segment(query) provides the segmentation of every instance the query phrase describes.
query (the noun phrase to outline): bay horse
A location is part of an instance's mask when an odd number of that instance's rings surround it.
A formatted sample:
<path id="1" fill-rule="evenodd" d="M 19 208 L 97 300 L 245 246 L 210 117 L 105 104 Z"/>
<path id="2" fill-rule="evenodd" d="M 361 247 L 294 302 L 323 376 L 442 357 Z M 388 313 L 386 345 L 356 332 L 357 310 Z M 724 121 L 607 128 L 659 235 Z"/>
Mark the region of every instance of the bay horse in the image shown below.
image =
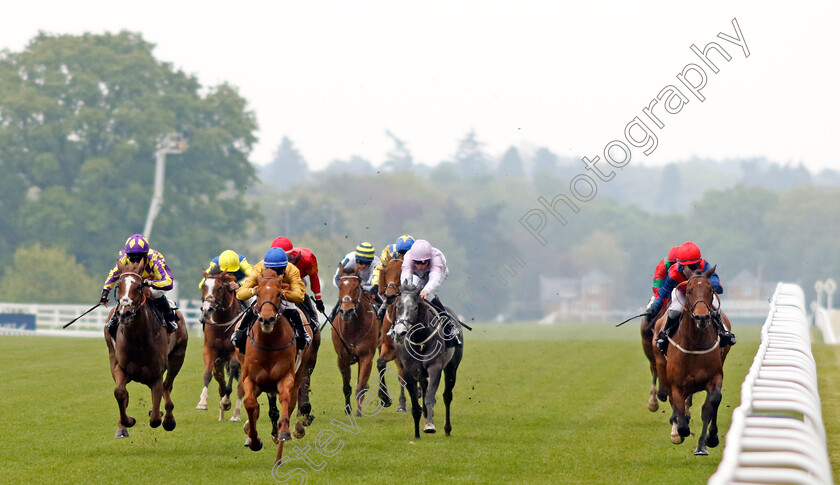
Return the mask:
<path id="1" fill-rule="evenodd" d="M 421 286 L 409 283 L 402 285 L 400 295 L 396 301 L 396 316 L 394 332 L 398 355 L 403 365 L 403 378 L 411 401 L 414 424 L 415 438 L 419 438 L 419 420 L 424 407 L 426 412 L 426 422 L 423 429 L 424 433 L 435 433 L 436 429 L 433 421 L 437 390 L 443 373 L 445 383 L 443 397 L 446 410 L 445 435 L 450 436 L 451 431 L 450 408 L 459 365 L 463 355 L 463 347 L 445 347 L 445 338 L 455 337 L 443 335 L 443 329 L 447 318 L 453 318 L 444 313 L 440 314 L 429 304 L 420 298 Z M 428 380 L 423 393 L 424 402 L 422 408 L 418 401 L 418 383 Z M 453 330 L 462 335 L 461 325 L 457 319 L 453 319 Z"/>
<path id="2" fill-rule="evenodd" d="M 391 406 L 391 400 L 385 381 L 386 366 L 389 361 L 394 361 L 401 379 L 403 374 L 402 364 L 397 354 L 394 340 L 389 333 L 395 319 L 395 307 L 393 303 L 400 294 L 400 281 L 403 259 L 396 257 L 389 261 L 380 272 L 379 287 L 383 289 L 386 311 L 381 323 L 379 354 L 377 361 L 377 368 L 380 384 L 379 397 L 385 407 Z M 406 412 L 405 388 L 400 385 L 400 394 L 397 412 Z"/>
<path id="3" fill-rule="evenodd" d="M 282 408 L 276 440 L 278 444 L 275 464 L 282 463 L 283 442 L 291 440 L 290 416 L 300 400 L 300 412 L 305 419 L 295 424 L 295 437 L 302 438 L 305 434 L 305 428 L 314 418 L 310 415 L 309 388 L 310 375 L 314 368 L 320 343 L 320 333 L 313 334 L 311 326 L 303 325 L 312 338 L 311 344 L 301 351 L 297 351 L 295 334 L 290 322 L 282 314 L 282 291 L 286 286 L 272 269 L 266 268 L 256 287 L 256 304 L 257 320 L 249 332 L 245 354 L 242 358 L 242 376 L 240 383 L 244 393 L 244 405 L 249 418 L 244 426 L 248 437 L 246 444 L 253 452 L 262 449 L 262 442 L 258 435 L 256 425 L 260 410 L 257 398 L 261 392 L 275 395 Z"/>
<path id="4" fill-rule="evenodd" d="M 350 382 L 352 364 L 358 364 L 357 386 L 354 401 L 357 409 L 356 415 L 361 416 L 362 405 L 366 392 L 369 388 L 368 383 L 372 367 L 373 359 L 379 343 L 380 324 L 369 297 L 364 294 L 357 267 L 353 270 L 343 270 L 339 280 L 339 309 L 332 323 L 332 340 L 337 356 L 337 364 L 342 377 L 346 411 L 353 412 L 350 400 L 352 389 Z"/>
<path id="5" fill-rule="evenodd" d="M 720 347 L 720 339 L 712 321 L 713 313 L 720 309 L 714 307 L 714 291 L 708 278 L 715 272 L 716 266 L 704 272 L 700 270 L 684 275 L 688 278 L 685 283 L 686 300 L 677 331 L 669 340 L 670 345 L 667 357 L 655 346 L 655 351 L 660 387 L 658 397 L 662 400 L 669 398 L 672 407 L 671 424 L 671 442 L 679 445 L 690 434 L 688 408 L 692 394 L 706 390 L 706 398 L 702 408 L 702 429 L 694 455 L 708 455 L 707 447 L 715 447 L 719 444 L 717 415 L 722 396 L 723 365 L 730 346 Z M 665 318 L 657 320 L 654 335 L 664 328 Z M 727 329 L 732 328 L 728 319 L 721 311 L 720 316 Z"/>
<path id="6" fill-rule="evenodd" d="M 220 402 L 219 422 L 224 420 L 224 412 L 232 407 L 230 398 L 234 378 L 239 379 L 241 375 L 241 365 L 231 340 L 236 320 L 242 312 L 242 304 L 236 297 L 237 282 L 235 276 L 223 271 L 219 272 L 217 266 L 209 273 L 203 270 L 204 282 L 202 286 L 202 311 L 205 322 L 203 326 L 204 338 L 203 356 L 205 372 L 203 378 L 204 385 L 196 409 L 207 410 L 208 387 L 212 376 L 218 382 Z M 242 390 L 238 385 L 238 395 L 231 422 L 241 421 Z M 225 376 L 226 371 L 228 376 L 227 382 Z"/>
<path id="7" fill-rule="evenodd" d="M 150 289 L 143 284 L 141 263 L 127 263 L 117 262 L 120 275 L 114 286 L 117 303 L 108 315 L 118 314 L 119 320 L 116 336 L 113 340 L 105 327 L 104 334 L 109 353 L 111 373 L 115 383 L 114 396 L 118 404 L 120 417 L 115 438 L 129 437 L 128 429 L 136 424 L 135 418 L 125 414 L 130 400 L 126 385 L 132 381 L 142 383 L 150 388 L 152 397 L 150 415 L 150 427 L 155 428 L 163 424 L 164 430 L 171 431 L 176 427 L 176 421 L 172 412 L 174 408 L 171 398 L 173 383 L 183 364 L 188 337 L 183 317 L 178 311 L 178 329 L 169 335 L 152 307 Z M 165 416 L 161 415 L 160 406 L 161 396 L 165 402 Z"/>

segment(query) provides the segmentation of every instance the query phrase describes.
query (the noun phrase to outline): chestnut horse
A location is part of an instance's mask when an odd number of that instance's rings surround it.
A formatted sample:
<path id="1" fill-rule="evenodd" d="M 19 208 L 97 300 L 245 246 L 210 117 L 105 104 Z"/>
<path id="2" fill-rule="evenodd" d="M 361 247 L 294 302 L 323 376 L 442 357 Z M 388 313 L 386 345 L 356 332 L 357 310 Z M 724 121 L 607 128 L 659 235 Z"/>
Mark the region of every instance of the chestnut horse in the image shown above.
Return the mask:
<path id="1" fill-rule="evenodd" d="M 365 393 L 369 389 L 368 382 L 371 372 L 373 359 L 379 342 L 379 323 L 369 297 L 364 294 L 357 266 L 355 270 L 344 270 L 339 280 L 339 297 L 340 305 L 337 313 L 332 322 L 332 340 L 337 356 L 337 364 L 343 380 L 343 392 L 345 399 L 345 410 L 352 411 L 350 400 L 352 389 L 350 382 L 351 378 L 351 365 L 358 363 L 358 373 L 355 397 L 356 415 L 360 416 Z"/>
<path id="2" fill-rule="evenodd" d="M 203 327 L 204 337 L 204 386 L 196 409 L 207 410 L 208 387 L 212 376 L 217 381 L 219 388 L 220 404 L 219 422 L 224 420 L 224 411 L 229 410 L 231 406 L 230 396 L 234 378 L 239 379 L 241 375 L 241 366 L 231 339 L 234 329 L 234 323 L 242 311 L 242 304 L 236 297 L 237 282 L 234 276 L 226 272 L 220 272 L 216 268 L 210 273 L 203 271 L 204 281 L 202 288 L 202 311 L 205 323 Z M 240 421 L 241 407 L 243 396 L 239 387 L 238 397 L 231 421 L 236 422 Z M 228 374 L 227 382 L 225 378 L 226 370 Z"/>
<path id="3" fill-rule="evenodd" d="M 383 290 L 384 296 L 384 303 L 387 307 L 385 314 L 381 323 L 379 355 L 377 366 L 380 382 L 379 397 L 385 407 L 391 406 L 391 401 L 385 381 L 386 366 L 389 361 L 394 361 L 401 379 L 403 372 L 402 365 L 397 354 L 394 341 L 389 333 L 395 319 L 395 307 L 393 303 L 400 294 L 400 280 L 403 259 L 399 258 L 392 258 L 380 272 L 379 288 Z M 405 388 L 400 385 L 400 394 L 399 403 L 396 412 L 406 412 Z"/>
<path id="4" fill-rule="evenodd" d="M 419 438 L 419 420 L 423 410 L 418 402 L 418 397 L 421 393 L 417 385 L 427 379 L 427 383 L 422 392 L 426 414 L 424 433 L 435 433 L 436 429 L 433 422 L 436 393 L 443 374 L 445 382 L 443 397 L 446 410 L 445 431 L 446 437 L 451 435 L 450 409 L 458 368 L 463 356 L 463 347 L 455 347 L 445 348 L 444 338 L 453 338 L 454 336 L 444 335 L 445 319 L 452 318 L 445 313 L 439 313 L 419 296 L 422 287 L 408 284 L 401 287 L 401 293 L 396 302 L 396 317 L 394 329 L 395 340 L 400 359 L 403 365 L 405 386 L 411 400 L 414 424 L 415 438 Z M 453 319 L 453 330 L 458 334 L 462 334 L 460 323 L 457 319 Z"/>
<path id="5" fill-rule="evenodd" d="M 249 418 L 244 427 L 249 439 L 245 442 L 253 452 L 262 449 L 262 442 L 258 435 L 256 426 L 260 410 L 257 398 L 261 392 L 275 393 L 282 408 L 277 436 L 278 448 L 274 464 L 282 462 L 283 442 L 291 440 L 290 427 L 290 416 L 300 400 L 300 411 L 304 417 L 304 422 L 300 421 L 295 425 L 295 437 L 300 438 L 305 435 L 304 426 L 312 421 L 309 399 L 309 379 L 315 364 L 320 343 L 320 333 L 313 335 L 310 325 L 303 325 L 312 338 L 311 344 L 302 351 L 297 351 L 294 331 L 289 321 L 282 314 L 283 284 L 275 271 L 267 267 L 256 287 L 256 304 L 257 320 L 249 332 L 245 354 L 242 358 L 242 377 L 240 383 L 245 394 L 244 405 Z"/>
<path id="6" fill-rule="evenodd" d="M 115 313 L 119 316 L 119 325 L 114 340 L 105 328 L 104 335 L 108 349 L 112 376 L 116 384 L 114 395 L 118 405 L 120 417 L 115 438 L 129 437 L 128 428 L 134 426 L 136 419 L 126 414 L 129 401 L 129 394 L 126 388 L 127 383 L 135 381 L 150 387 L 152 397 L 150 416 L 150 426 L 155 428 L 163 424 L 164 430 L 171 431 L 176 427 L 176 421 L 172 413 L 174 406 L 171 399 L 172 384 L 183 364 L 188 338 L 183 316 L 178 312 L 178 329 L 169 335 L 152 307 L 150 290 L 143 285 L 142 268 L 140 263 L 118 263 L 119 277 L 114 286 L 117 302 L 109 317 Z M 161 396 L 165 402 L 165 414 L 162 419 L 160 407 Z"/>
<path id="7" fill-rule="evenodd" d="M 655 323 L 662 315 L 667 314 L 668 305 L 670 300 L 664 301 L 659 313 L 652 320 L 646 317 L 642 319 L 641 330 L 642 347 L 645 355 L 649 363 L 649 367 L 652 378 L 652 382 L 649 393 L 648 408 L 651 412 L 656 412 L 659 408 L 659 402 L 657 399 L 657 384 L 658 376 L 655 356 L 654 354 L 655 340 L 654 329 Z"/>
<path id="8" fill-rule="evenodd" d="M 662 400 L 669 396 L 673 411 L 671 418 L 671 441 L 679 445 L 690 434 L 687 404 L 693 394 L 705 390 L 706 398 L 702 408 L 702 429 L 694 455 L 708 455 L 707 447 L 716 447 L 719 442 L 717 422 L 717 415 L 722 396 L 723 364 L 730 347 L 720 348 L 720 339 L 712 321 L 718 308 L 714 307 L 714 291 L 708 278 L 716 271 L 713 267 L 704 272 L 699 270 L 685 276 L 686 300 L 677 331 L 669 340 L 669 350 L 666 358 L 656 346 L 655 351 L 660 388 L 658 397 Z M 666 318 L 662 317 L 657 321 L 654 334 L 658 333 L 664 326 Z M 721 311 L 720 315 L 726 327 L 731 328 L 728 319 Z"/>

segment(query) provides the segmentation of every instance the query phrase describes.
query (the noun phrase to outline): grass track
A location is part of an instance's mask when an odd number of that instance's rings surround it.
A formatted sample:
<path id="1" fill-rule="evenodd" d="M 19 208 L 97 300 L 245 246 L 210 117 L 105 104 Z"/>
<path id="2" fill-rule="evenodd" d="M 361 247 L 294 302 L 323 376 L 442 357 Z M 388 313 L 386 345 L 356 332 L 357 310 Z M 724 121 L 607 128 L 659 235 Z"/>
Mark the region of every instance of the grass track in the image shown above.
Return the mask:
<path id="1" fill-rule="evenodd" d="M 325 339 L 314 378 L 312 401 L 316 417 L 305 438 L 286 443 L 285 456 L 293 456 L 293 447 L 314 446 L 316 433 L 326 428 L 336 431 L 344 446 L 336 455 L 324 458 L 311 448 L 308 454 L 322 469 L 314 471 L 299 460 L 284 464 L 280 476 L 299 466 L 307 470 L 309 483 L 389 483 L 411 476 L 417 483 L 662 483 L 665 472 L 685 483 L 704 483 L 718 466 L 732 410 L 738 405 L 740 385 L 757 349 L 759 325 L 738 329 L 739 342 L 727 360 L 719 421 L 722 444 L 707 457 L 693 457 L 696 435 L 677 447 L 669 442 L 668 404 L 653 415 L 646 407 L 649 373 L 639 345 L 637 325 L 615 328 L 605 325 L 561 325 L 549 326 L 525 325 L 476 325 L 476 331 L 469 333 L 453 403 L 453 437 L 443 437 L 443 402 L 439 396 L 436 423 L 441 432 L 413 442 L 411 418 L 388 407 L 375 416 L 359 418 L 357 435 L 329 423 L 333 419 L 345 421 L 339 376 L 331 343 Z M 1 337 L 0 378 L 4 388 L 0 472 L 4 482 L 75 483 L 214 483 L 243 480 L 247 483 L 273 483 L 271 466 L 275 449 L 269 438 L 266 409 L 258 425 L 266 447 L 257 454 L 243 447 L 242 424 L 217 421 L 215 382 L 211 386 L 208 412 L 194 410 L 202 385 L 201 340 L 192 334 L 184 368 L 176 380 L 173 396 L 178 427 L 172 432 L 149 428 L 147 416 L 151 396 L 146 386 L 130 383 L 130 413 L 138 419 L 128 439 L 114 440 L 117 416 L 105 344 L 99 339 L 72 339 L 37 337 Z M 815 346 L 819 364 L 829 358 L 832 373 L 821 377 L 821 391 L 840 382 L 837 355 L 832 347 Z M 836 405 L 826 419 L 831 439 L 837 435 L 840 418 Z M 699 434 L 701 395 L 696 400 L 692 431 Z M 833 446 L 832 458 L 840 452 Z"/>

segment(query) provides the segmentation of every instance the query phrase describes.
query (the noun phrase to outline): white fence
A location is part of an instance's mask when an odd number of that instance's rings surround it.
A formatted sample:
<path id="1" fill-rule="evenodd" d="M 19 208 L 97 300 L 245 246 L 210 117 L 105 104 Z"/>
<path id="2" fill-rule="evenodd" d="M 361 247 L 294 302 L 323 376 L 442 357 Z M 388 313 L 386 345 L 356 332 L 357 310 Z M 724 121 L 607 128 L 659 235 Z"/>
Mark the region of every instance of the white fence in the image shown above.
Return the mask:
<path id="1" fill-rule="evenodd" d="M 34 314 L 36 318 L 36 333 L 40 335 L 70 336 L 77 337 L 103 337 L 103 328 L 108 316 L 109 309 L 100 306 L 65 329 L 62 329 L 63 325 L 91 308 L 86 305 L 71 305 L 12 303 L 0 303 L 0 313 L 11 313 Z M 198 321 L 200 314 L 200 302 L 194 301 L 181 302 L 179 310 L 183 315 L 189 329 L 201 327 Z M 0 334 L 17 334 L 24 335 L 34 333 L 31 331 L 0 328 Z"/>
<path id="2" fill-rule="evenodd" d="M 717 471 L 708 482 L 713 485 L 743 483 L 833 484 L 826 446 L 825 429 L 822 420 L 820 397 L 818 393 L 816 365 L 811 352 L 810 331 L 805 309 L 804 294 L 799 286 L 779 283 L 773 297 L 769 313 L 761 332 L 761 343 L 753 364 L 742 386 L 741 405 L 734 410 L 722 460 Z"/>

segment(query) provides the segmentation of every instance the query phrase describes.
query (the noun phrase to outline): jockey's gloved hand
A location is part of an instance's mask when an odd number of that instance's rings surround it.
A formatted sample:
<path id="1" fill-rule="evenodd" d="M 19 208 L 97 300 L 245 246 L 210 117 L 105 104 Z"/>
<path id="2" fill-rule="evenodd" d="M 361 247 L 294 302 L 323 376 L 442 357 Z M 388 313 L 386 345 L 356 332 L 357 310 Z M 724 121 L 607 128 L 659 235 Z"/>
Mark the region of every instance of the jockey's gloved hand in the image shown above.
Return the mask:
<path id="1" fill-rule="evenodd" d="M 372 286 L 369 292 L 370 295 L 376 295 L 378 292 L 378 284 L 376 284 Z"/>
<path id="2" fill-rule="evenodd" d="M 99 303 L 102 305 L 106 305 L 106 307 L 109 300 L 109 290 L 107 289 L 103 289 Z"/>
<path id="3" fill-rule="evenodd" d="M 654 301 L 648 308 L 645 313 L 648 319 L 654 319 L 661 309 L 661 304 L 657 303 L 657 301 Z"/>
<path id="4" fill-rule="evenodd" d="M 325 311 L 325 306 L 322 300 L 318 299 L 315 300 L 315 305 L 318 311 L 322 313 L 326 312 Z"/>
<path id="5" fill-rule="evenodd" d="M 143 286 L 149 287 L 152 286 L 152 280 L 148 279 L 144 279 L 143 282 Z"/>

